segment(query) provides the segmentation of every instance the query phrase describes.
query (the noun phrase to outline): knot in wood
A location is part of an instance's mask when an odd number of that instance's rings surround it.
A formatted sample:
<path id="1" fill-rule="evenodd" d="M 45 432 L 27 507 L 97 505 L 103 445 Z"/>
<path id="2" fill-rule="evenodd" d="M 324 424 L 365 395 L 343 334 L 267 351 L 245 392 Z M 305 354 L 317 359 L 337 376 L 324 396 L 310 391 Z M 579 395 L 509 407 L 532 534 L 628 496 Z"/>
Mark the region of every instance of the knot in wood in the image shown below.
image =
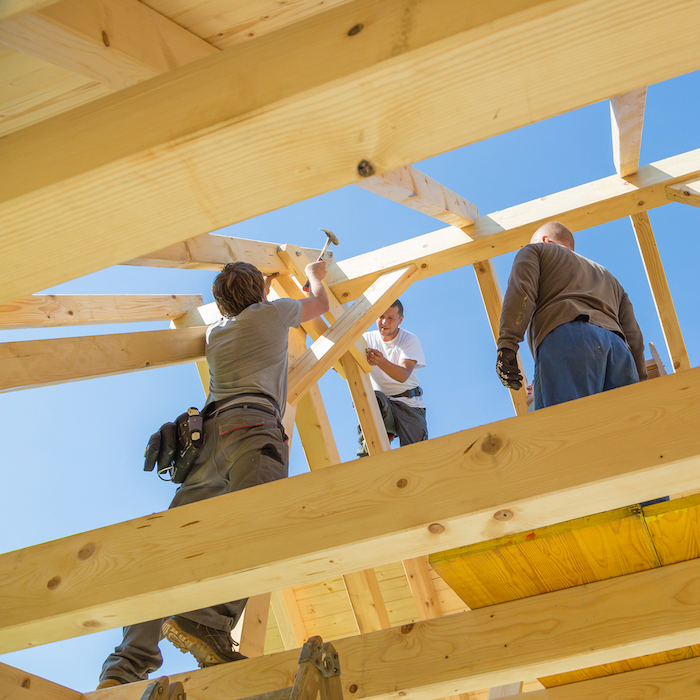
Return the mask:
<path id="1" fill-rule="evenodd" d="M 48 581 L 47 586 L 48 590 L 53 590 L 57 588 L 61 582 L 62 578 L 58 575 L 53 577 Z"/>
<path id="2" fill-rule="evenodd" d="M 90 628 L 94 629 L 99 628 L 101 627 L 101 623 L 97 621 L 93 620 L 87 620 L 82 623 L 83 628 Z"/>
<path id="3" fill-rule="evenodd" d="M 354 693 L 357 692 L 358 688 L 359 687 L 355 684 L 351 684 L 348 689 L 350 693 Z"/>
<path id="4" fill-rule="evenodd" d="M 28 676 L 27 678 L 23 679 L 22 684 L 21 682 L 21 687 L 28 689 L 31 687 L 31 680 Z"/>
<path id="5" fill-rule="evenodd" d="M 96 549 L 95 543 L 91 542 L 85 545 L 78 551 L 77 558 L 84 561 L 88 559 L 95 553 Z"/>
<path id="6" fill-rule="evenodd" d="M 511 519 L 514 517 L 514 513 L 510 510 L 504 509 L 505 510 L 500 510 L 495 513 L 493 517 L 499 521 L 506 521 Z"/>
<path id="7" fill-rule="evenodd" d="M 369 177 L 375 174 L 375 168 L 370 162 L 364 159 L 359 162 L 357 168 L 358 174 L 362 177 Z"/>
<path id="8" fill-rule="evenodd" d="M 360 33 L 362 30 L 364 26 L 362 23 L 359 23 L 355 25 L 347 32 L 348 36 L 354 36 Z"/>
<path id="9" fill-rule="evenodd" d="M 409 634 L 412 630 L 414 626 L 413 622 L 412 624 L 408 624 L 401 626 L 401 633 L 404 634 Z"/>
<path id="10" fill-rule="evenodd" d="M 396 486 L 400 489 L 402 489 L 406 487 L 408 483 L 407 479 L 403 478 L 402 478 L 397 481 Z"/>
<path id="11" fill-rule="evenodd" d="M 446 528 L 441 524 L 439 523 L 433 523 L 428 526 L 428 528 L 429 532 L 433 534 L 440 534 L 444 532 Z"/>
<path id="12" fill-rule="evenodd" d="M 483 452 L 489 455 L 495 455 L 502 448 L 503 444 L 502 440 L 496 435 L 489 434 L 487 438 L 482 442 L 481 448 Z"/>

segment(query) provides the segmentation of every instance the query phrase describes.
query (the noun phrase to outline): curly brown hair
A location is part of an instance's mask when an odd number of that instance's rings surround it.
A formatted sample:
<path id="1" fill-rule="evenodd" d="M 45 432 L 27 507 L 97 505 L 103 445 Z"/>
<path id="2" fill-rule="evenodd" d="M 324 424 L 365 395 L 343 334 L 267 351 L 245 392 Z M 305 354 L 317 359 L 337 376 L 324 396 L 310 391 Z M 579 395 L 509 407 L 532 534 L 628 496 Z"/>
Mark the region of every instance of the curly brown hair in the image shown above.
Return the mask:
<path id="1" fill-rule="evenodd" d="M 250 305 L 261 302 L 265 298 L 264 279 L 262 274 L 253 264 L 242 262 L 234 262 L 227 264 L 215 279 L 212 288 L 213 296 L 222 315 L 228 318 L 234 318 Z"/>

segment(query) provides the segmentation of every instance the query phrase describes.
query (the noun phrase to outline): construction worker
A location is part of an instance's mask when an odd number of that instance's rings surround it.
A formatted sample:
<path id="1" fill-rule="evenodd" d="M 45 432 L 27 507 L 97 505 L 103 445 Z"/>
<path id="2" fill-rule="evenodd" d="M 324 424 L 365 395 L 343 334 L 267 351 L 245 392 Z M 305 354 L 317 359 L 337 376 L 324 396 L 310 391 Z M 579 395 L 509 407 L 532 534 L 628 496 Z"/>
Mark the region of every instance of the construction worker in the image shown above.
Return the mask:
<path id="1" fill-rule="evenodd" d="M 372 368 L 371 379 L 386 429 L 391 441 L 398 434 L 401 446 L 428 439 L 425 405 L 422 398 L 423 392 L 413 370 L 425 367 L 425 360 L 420 340 L 412 333 L 399 327 L 404 317 L 402 302 L 398 299 L 377 320 L 377 329 L 363 334 L 367 344 L 367 359 Z M 358 425 L 359 441 L 357 457 L 367 456 L 367 446 L 361 429 Z"/>
<path id="2" fill-rule="evenodd" d="M 319 261 L 308 265 L 305 271 L 310 284 L 309 296 L 303 300 L 281 299 L 271 302 L 266 301 L 272 277 L 265 278 L 254 265 L 242 262 L 228 263 L 213 282 L 213 295 L 223 318 L 207 328 L 205 354 L 211 376 L 208 396 L 204 410 L 204 444 L 185 480 L 176 493 L 170 508 L 239 490 L 286 477 L 288 466 L 288 447 L 281 420 L 286 404 L 288 364 L 288 330 L 328 311 L 328 298 L 321 281 L 325 276 L 325 262 Z M 126 627 L 122 643 L 104 662 L 98 689 L 145 679 L 163 664 L 158 644 L 163 635 L 183 652 L 191 652 L 201 668 L 246 658 L 232 649 L 231 631 L 240 617 L 246 603 L 245 599 Z"/>
<path id="3" fill-rule="evenodd" d="M 615 277 L 602 266 L 575 253 L 573 234 L 559 222 L 548 222 L 536 231 L 529 244 L 522 248 L 515 257 L 503 303 L 498 341 L 497 374 L 505 386 L 514 390 L 520 389 L 522 380 L 515 354 L 527 328 L 530 348 L 535 359 L 534 408 L 538 409 L 647 379 L 643 339 L 627 294 Z"/>

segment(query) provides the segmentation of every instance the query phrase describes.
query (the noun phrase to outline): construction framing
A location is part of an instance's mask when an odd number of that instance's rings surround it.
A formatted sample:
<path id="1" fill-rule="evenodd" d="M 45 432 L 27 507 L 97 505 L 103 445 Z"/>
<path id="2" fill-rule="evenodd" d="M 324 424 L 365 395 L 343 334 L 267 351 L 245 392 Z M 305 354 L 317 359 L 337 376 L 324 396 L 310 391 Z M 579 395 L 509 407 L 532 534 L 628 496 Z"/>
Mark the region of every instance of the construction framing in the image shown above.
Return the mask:
<path id="1" fill-rule="evenodd" d="M 210 21 L 192 28 L 136 0 L 8 0 L 0 11 L 0 43 L 53 66 L 74 86 L 58 97 L 42 93 L 1 139 L 0 329 L 171 320 L 171 330 L 0 343 L 0 391 L 10 391 L 183 363 L 196 363 L 205 389 L 204 332 L 219 312 L 196 296 L 45 296 L 39 290 L 115 264 L 214 270 L 230 260 L 248 260 L 267 273 L 278 272 L 273 294 L 300 298 L 304 265 L 318 250 L 208 234 L 227 225 L 350 183 L 447 223 L 448 227 L 342 261 L 328 256 L 329 313 L 291 333 L 287 433 L 296 427 L 309 464 L 310 474 L 0 555 L 0 652 L 12 651 L 250 595 L 240 647 L 253 659 L 178 676 L 193 699 L 236 699 L 290 685 L 296 670 L 296 649 L 316 630 L 298 589 L 313 584 L 344 596 L 346 625 L 335 644 L 342 660 L 345 698 L 470 698 L 501 697 L 535 678 L 700 643 L 700 564 L 695 560 L 468 612 L 430 569 L 425 555 L 583 516 L 656 497 L 700 489 L 700 369 L 692 369 L 647 212 L 675 201 L 700 207 L 700 149 L 639 167 L 646 86 L 700 68 L 700 5 L 633 0 L 510 0 L 504 3 L 392 0 L 299 1 L 293 12 L 276 8 L 267 26 L 253 24 L 254 41 L 234 32 L 216 34 Z M 502 293 L 491 258 L 522 247 L 541 223 L 555 218 L 576 231 L 628 216 L 635 233 L 672 365 L 667 377 L 528 414 L 523 391 L 511 393 L 516 417 L 392 451 L 373 396 L 362 333 L 393 299 L 424 278 L 472 265 L 495 338 Z M 608 98 L 616 175 L 490 214 L 416 170 L 410 163 Z M 653 687 L 659 700 L 693 697 L 700 683 L 700 659 L 685 660 L 552 689 L 526 687 L 530 700 L 601 700 L 630 685 Z M 348 383 L 371 457 L 342 465 L 317 382 L 333 366 Z M 0 696 L 68 700 L 91 697 L 0 664 Z M 412 609 L 397 621 L 387 611 L 387 565 L 395 565 Z M 141 698 L 143 683 L 101 691 L 95 698 Z M 129 562 L 158 561 L 158 575 L 135 575 Z M 244 10 L 233 2 L 219 20 L 238 27 Z M 267 655 L 272 627 L 282 654 Z M 226 528 L 233 511 L 239 515 L 237 529 Z M 642 619 L 636 610 L 653 599 Z"/>

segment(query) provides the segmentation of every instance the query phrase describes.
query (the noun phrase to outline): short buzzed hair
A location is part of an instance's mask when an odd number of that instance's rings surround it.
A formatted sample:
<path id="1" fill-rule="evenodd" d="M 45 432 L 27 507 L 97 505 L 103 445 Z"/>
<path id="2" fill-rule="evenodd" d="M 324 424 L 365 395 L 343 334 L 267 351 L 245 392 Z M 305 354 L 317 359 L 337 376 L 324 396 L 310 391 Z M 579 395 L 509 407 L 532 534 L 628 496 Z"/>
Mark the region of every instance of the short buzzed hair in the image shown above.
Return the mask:
<path id="1" fill-rule="evenodd" d="M 265 282 L 262 274 L 254 265 L 244 262 L 234 262 L 227 264 L 215 279 L 212 288 L 213 295 L 219 309 L 224 317 L 231 318 L 236 316 L 249 306 L 261 302 L 265 295 Z"/>
<path id="2" fill-rule="evenodd" d="M 390 308 L 392 308 L 396 307 L 398 310 L 400 316 L 404 316 L 404 311 L 402 303 L 398 298 L 391 306 Z"/>
<path id="3" fill-rule="evenodd" d="M 545 224 L 538 229 L 538 232 L 546 235 L 555 242 L 562 244 L 574 251 L 575 244 L 573 235 L 569 229 L 558 221 L 552 221 Z"/>

